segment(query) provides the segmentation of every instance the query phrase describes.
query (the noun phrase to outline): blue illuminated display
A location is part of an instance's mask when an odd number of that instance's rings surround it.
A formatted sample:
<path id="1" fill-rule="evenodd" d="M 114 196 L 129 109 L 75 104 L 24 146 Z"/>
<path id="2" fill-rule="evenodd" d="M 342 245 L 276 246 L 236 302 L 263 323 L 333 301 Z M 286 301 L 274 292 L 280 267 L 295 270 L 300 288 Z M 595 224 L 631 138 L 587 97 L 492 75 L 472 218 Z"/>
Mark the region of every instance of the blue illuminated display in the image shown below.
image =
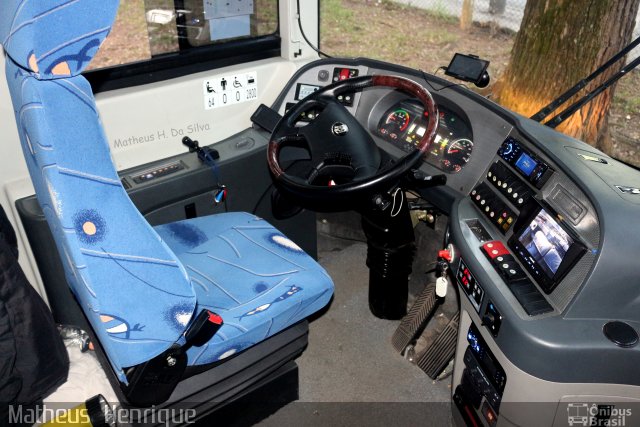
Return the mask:
<path id="1" fill-rule="evenodd" d="M 499 155 L 508 162 L 512 164 L 514 161 L 522 151 L 522 149 L 518 143 L 514 140 L 509 138 L 503 144 L 499 151 Z"/>
<path id="2" fill-rule="evenodd" d="M 481 346 L 479 342 L 479 340 L 471 330 L 468 331 L 467 339 L 471 347 L 474 351 L 474 352 L 479 354 L 481 351 Z"/>
<path id="3" fill-rule="evenodd" d="M 539 163 L 531 157 L 523 152 L 514 165 L 526 176 L 529 177 Z"/>

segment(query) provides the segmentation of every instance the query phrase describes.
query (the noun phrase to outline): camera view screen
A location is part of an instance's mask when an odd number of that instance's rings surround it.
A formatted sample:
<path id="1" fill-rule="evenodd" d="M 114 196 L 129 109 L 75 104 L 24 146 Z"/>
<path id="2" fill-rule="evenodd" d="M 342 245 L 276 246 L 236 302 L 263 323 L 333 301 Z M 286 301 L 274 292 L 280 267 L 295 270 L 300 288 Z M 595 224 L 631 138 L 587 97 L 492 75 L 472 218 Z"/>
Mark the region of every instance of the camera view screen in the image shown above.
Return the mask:
<path id="1" fill-rule="evenodd" d="M 530 224 L 522 233 L 518 239 L 533 260 L 549 278 L 553 278 L 569 249 L 574 243 L 573 239 L 560 226 L 552 216 L 543 209 L 536 216 Z"/>

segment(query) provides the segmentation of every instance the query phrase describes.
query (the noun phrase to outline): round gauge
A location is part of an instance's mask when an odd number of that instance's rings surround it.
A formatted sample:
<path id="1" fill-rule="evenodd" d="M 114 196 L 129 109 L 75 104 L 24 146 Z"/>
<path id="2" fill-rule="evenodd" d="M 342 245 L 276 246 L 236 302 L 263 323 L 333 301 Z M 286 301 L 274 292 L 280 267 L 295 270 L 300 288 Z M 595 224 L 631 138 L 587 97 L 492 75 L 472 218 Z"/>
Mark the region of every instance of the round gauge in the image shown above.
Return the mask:
<path id="1" fill-rule="evenodd" d="M 465 138 L 452 141 L 444 151 L 441 163 L 442 169 L 447 172 L 451 172 L 455 173 L 460 171 L 466 164 L 470 160 L 473 149 L 473 142 Z"/>
<path id="2" fill-rule="evenodd" d="M 393 111 L 388 114 L 384 123 L 380 128 L 380 132 L 383 134 L 394 135 L 397 139 L 398 135 L 397 134 L 406 130 L 409 125 L 411 117 L 408 111 L 402 108 Z"/>

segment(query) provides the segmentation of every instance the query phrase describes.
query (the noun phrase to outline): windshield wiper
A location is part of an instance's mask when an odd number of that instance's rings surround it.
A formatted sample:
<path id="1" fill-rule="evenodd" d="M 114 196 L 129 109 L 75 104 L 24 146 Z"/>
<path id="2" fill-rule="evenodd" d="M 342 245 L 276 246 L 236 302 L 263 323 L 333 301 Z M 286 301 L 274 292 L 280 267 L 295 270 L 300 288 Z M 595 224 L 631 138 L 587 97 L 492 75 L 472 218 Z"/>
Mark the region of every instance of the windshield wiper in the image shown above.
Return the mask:
<path id="1" fill-rule="evenodd" d="M 626 55 L 630 51 L 640 44 L 640 37 L 638 37 L 611 58 L 587 77 L 581 80 L 576 84 L 535 114 L 530 117 L 533 120 L 541 122 L 560 107 L 597 77 Z M 613 84 L 617 80 L 640 64 L 640 56 L 625 66 L 610 78 L 548 121 L 544 124 L 554 129 L 579 109 Z"/>

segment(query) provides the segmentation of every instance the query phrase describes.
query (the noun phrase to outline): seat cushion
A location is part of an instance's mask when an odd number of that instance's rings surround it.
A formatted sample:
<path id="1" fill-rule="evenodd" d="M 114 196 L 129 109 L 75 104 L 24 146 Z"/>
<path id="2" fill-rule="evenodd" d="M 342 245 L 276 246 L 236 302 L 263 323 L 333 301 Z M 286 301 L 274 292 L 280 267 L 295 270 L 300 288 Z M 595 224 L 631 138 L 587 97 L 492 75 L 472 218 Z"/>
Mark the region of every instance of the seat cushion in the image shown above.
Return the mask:
<path id="1" fill-rule="evenodd" d="M 196 218 L 154 227 L 157 232 L 186 268 L 196 293 L 197 311 L 208 309 L 219 314 L 224 319 L 224 325 L 208 343 L 201 347 L 193 347 L 188 351 L 189 365 L 207 364 L 235 354 L 305 318 L 322 308 L 328 303 L 333 293 L 333 282 L 324 269 L 293 242 L 264 220 L 248 213 L 235 212 Z"/>

